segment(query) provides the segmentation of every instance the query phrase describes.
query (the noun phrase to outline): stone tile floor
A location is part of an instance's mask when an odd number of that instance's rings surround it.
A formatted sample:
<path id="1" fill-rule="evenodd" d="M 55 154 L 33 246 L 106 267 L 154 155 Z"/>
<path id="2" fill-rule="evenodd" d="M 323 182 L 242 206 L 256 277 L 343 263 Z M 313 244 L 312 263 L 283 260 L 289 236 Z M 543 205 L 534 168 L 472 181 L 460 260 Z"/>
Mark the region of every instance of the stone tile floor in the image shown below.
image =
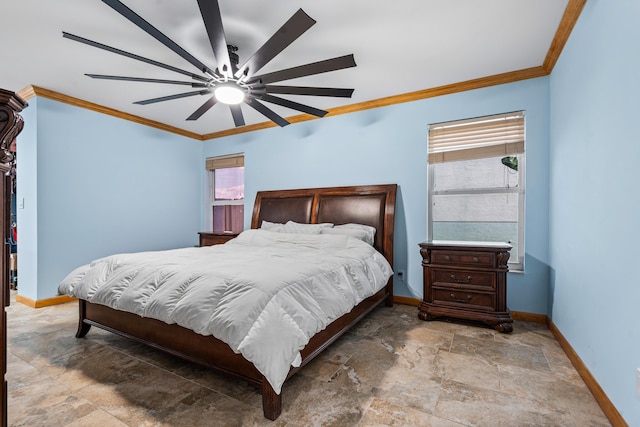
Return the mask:
<path id="1" fill-rule="evenodd" d="M 516 321 L 512 334 L 500 334 L 488 328 L 443 321 L 424 322 L 417 318 L 417 308 L 404 305 L 378 308 L 289 381 L 283 388 L 283 413 L 274 423 L 263 418 L 259 393 L 246 383 L 223 376 L 94 327 L 85 338 L 76 340 L 77 302 L 34 310 L 14 301 L 8 309 L 8 340 L 9 426 L 16 426 L 279 426 L 440 426 L 611 426 L 595 400 L 546 326 L 541 324 Z"/>

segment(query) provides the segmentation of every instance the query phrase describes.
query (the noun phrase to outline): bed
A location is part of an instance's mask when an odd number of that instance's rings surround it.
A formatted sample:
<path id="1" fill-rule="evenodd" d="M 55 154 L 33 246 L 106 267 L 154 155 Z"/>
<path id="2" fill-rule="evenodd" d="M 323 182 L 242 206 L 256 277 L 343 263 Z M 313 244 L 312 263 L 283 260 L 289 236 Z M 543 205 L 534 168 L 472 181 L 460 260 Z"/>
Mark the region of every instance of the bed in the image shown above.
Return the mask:
<path id="1" fill-rule="evenodd" d="M 247 240 L 252 233 L 270 234 L 255 230 L 265 223 L 283 224 L 291 221 L 298 224 L 359 224 L 376 228 L 371 244 L 377 251 L 376 256 L 385 258 L 388 265 L 393 266 L 393 239 L 396 184 L 382 185 L 339 187 L 271 191 L 258 192 L 255 199 L 250 230 L 238 237 Z M 182 358 L 246 381 L 261 390 L 264 417 L 274 421 L 280 414 L 282 409 L 281 393 L 267 379 L 256 366 L 241 354 L 233 351 L 230 345 L 210 335 L 203 335 L 177 324 L 171 324 L 149 317 L 142 317 L 138 314 L 116 309 L 79 298 L 79 321 L 76 337 L 83 337 L 95 326 L 132 339 Z M 393 302 L 393 278 L 391 274 L 382 288 L 364 299 L 348 312 L 337 317 L 309 339 L 299 352 L 297 362 L 291 366 L 287 365 L 283 383 L 372 310 L 382 304 L 391 306 Z M 231 245 L 232 241 L 222 246 Z M 233 243 L 240 245 L 240 241 Z"/>

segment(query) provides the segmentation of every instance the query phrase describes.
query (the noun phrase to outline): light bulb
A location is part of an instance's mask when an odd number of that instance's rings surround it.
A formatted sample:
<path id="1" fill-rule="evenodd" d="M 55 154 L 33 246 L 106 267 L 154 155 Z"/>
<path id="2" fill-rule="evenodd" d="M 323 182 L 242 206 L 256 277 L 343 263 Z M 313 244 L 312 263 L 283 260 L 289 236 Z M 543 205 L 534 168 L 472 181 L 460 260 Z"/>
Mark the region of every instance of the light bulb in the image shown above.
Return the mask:
<path id="1" fill-rule="evenodd" d="M 216 86 L 214 90 L 214 94 L 217 100 L 222 103 L 234 105 L 239 104 L 244 101 L 245 94 L 244 90 L 243 90 L 235 84 L 231 83 L 232 84 L 223 84 Z"/>

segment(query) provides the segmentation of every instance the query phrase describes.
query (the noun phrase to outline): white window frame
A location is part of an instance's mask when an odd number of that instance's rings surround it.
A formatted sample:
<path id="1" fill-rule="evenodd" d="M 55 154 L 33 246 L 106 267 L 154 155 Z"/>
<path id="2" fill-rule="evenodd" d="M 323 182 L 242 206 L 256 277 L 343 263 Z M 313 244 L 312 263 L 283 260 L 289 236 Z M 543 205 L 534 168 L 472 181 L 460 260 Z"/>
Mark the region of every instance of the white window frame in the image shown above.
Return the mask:
<path id="1" fill-rule="evenodd" d="M 524 272 L 524 262 L 525 244 L 524 240 L 525 220 L 525 178 L 526 174 L 525 165 L 525 161 L 526 151 L 518 154 L 519 159 L 518 166 L 518 183 L 517 187 L 460 189 L 452 190 L 435 190 L 436 183 L 435 168 L 433 163 L 428 163 L 428 186 L 427 205 L 427 233 L 428 239 L 433 239 L 433 197 L 439 195 L 460 195 L 497 194 L 518 194 L 518 234 L 517 257 L 511 256 L 508 263 L 510 271 L 515 272 Z"/>
<path id="2" fill-rule="evenodd" d="M 211 168 L 207 167 L 208 183 L 209 187 L 208 196 L 208 207 L 207 220 L 210 228 L 213 229 L 213 210 L 214 206 L 243 205 L 245 204 L 245 198 L 238 200 L 215 200 L 215 170 L 224 168 Z M 223 160 L 230 158 L 237 158 L 242 157 L 242 165 L 230 166 L 231 167 L 244 167 L 244 154 L 240 153 L 239 154 L 235 154 L 223 156 L 219 156 L 207 159 L 207 162 L 219 160 L 225 161 Z"/>

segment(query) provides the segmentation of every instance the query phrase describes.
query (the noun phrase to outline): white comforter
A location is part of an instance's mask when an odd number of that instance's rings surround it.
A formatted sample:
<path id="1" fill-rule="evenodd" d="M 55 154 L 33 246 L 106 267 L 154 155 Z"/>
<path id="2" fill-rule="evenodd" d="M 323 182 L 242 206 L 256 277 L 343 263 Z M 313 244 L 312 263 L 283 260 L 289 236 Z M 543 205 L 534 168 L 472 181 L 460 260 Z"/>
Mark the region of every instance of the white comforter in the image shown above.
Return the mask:
<path id="1" fill-rule="evenodd" d="M 348 312 L 361 301 L 377 292 L 385 285 L 392 272 L 387 260 L 371 246 L 355 238 L 336 235 L 310 235 L 277 233 L 261 230 L 247 230 L 226 244 L 207 247 L 114 255 L 96 260 L 71 272 L 59 286 L 59 293 L 185 327 L 203 335 L 211 335 L 223 341 L 254 364 L 278 394 L 291 366 L 299 366 L 301 359 L 299 352 L 313 335 L 325 328 L 330 322 Z"/>

